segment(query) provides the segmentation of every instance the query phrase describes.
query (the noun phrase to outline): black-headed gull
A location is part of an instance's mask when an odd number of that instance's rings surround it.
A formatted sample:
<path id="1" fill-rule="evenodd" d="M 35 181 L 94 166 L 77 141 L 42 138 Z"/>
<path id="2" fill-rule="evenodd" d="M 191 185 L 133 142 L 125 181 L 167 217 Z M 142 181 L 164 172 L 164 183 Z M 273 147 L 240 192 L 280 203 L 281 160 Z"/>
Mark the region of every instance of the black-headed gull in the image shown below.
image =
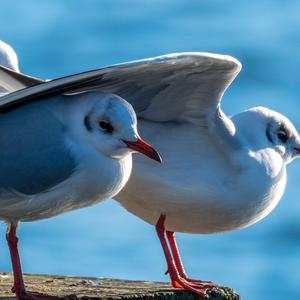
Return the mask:
<path id="1" fill-rule="evenodd" d="M 21 266 L 18 252 L 16 230 L 19 221 L 30 221 L 47 218 L 72 210 L 95 204 L 105 199 L 112 198 L 124 187 L 129 177 L 132 166 L 131 153 L 138 151 L 155 160 L 160 161 L 158 153 L 138 136 L 136 116 L 131 105 L 120 97 L 114 94 L 97 91 L 69 96 L 51 96 L 32 103 L 10 108 L 0 116 L 0 219 L 8 223 L 7 239 L 12 261 L 14 276 L 14 285 L 13 290 L 20 299 L 35 299 L 37 294 L 26 292 L 22 276 Z"/>
<path id="2" fill-rule="evenodd" d="M 129 211 L 151 224 L 155 225 L 167 262 L 169 274 L 174 287 L 181 287 L 205 296 L 208 290 L 216 285 L 210 282 L 190 279 L 185 272 L 176 243 L 174 232 L 213 233 L 239 229 L 251 225 L 268 215 L 277 204 L 283 194 L 286 183 L 286 165 L 300 154 L 300 138 L 295 128 L 287 118 L 276 112 L 263 107 L 253 108 L 231 117 L 226 116 L 220 106 L 222 95 L 241 69 L 241 64 L 233 57 L 207 53 L 178 53 L 108 67 L 51 81 L 37 85 L 34 81 L 23 85 L 32 87 L 15 92 L 0 100 L 0 106 L 6 107 L 6 103 L 35 101 L 38 97 L 63 93 L 74 93 L 89 90 L 101 90 L 118 94 L 128 100 L 133 106 L 139 119 L 139 127 L 144 136 L 159 149 L 164 157 L 164 165 L 160 168 L 144 159 L 136 157 L 132 175 L 126 187 L 116 198 Z M 15 78 L 14 73 L 3 69 L 5 76 Z M 24 83 L 29 79 L 25 76 L 19 82 Z"/>

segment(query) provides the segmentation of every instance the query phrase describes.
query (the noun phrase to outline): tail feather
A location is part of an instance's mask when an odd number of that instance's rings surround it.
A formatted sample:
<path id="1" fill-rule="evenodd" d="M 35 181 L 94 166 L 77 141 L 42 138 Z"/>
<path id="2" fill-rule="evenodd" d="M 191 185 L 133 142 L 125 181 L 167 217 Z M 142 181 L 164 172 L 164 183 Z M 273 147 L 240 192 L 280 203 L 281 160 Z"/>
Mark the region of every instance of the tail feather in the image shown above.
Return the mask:
<path id="1" fill-rule="evenodd" d="M 6 94 L 38 84 L 44 82 L 43 80 L 23 74 L 19 71 L 18 58 L 16 53 L 11 46 L 4 42 L 0 40 L 0 97 Z"/>

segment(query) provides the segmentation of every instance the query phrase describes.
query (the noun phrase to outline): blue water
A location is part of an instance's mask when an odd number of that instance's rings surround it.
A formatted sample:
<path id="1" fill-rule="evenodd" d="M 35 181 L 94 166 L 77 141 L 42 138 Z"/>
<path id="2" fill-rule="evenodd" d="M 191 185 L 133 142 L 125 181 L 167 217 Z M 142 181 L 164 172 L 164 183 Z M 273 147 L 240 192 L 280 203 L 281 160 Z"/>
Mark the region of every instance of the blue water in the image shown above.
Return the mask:
<path id="1" fill-rule="evenodd" d="M 10 43 L 19 53 L 21 68 L 24 72 L 45 78 L 52 78 L 120 62 L 179 51 L 208 51 L 227 54 L 237 57 L 243 64 L 243 70 L 224 97 L 223 106 L 226 113 L 232 114 L 252 106 L 263 105 L 282 112 L 290 118 L 300 130 L 300 1 L 295 1 L 179 1 L 96 1 L 58 0 L 28 1 L 0 1 L 0 38 Z M 166 268 L 162 253 L 153 228 L 130 214 L 112 200 L 97 206 L 43 221 L 24 224 L 20 227 L 22 263 L 25 272 L 64 274 L 167 281 L 164 272 Z M 284 197 L 274 212 L 258 224 L 238 232 L 207 236 L 178 234 L 178 238 L 187 270 L 193 277 L 212 280 L 235 288 L 246 300 L 285 299 L 293 300 L 300 299 L 300 201 L 298 196 L 300 191 L 300 161 L 295 161 L 288 169 L 288 183 Z M 0 270 L 11 271 L 4 235 L 5 229 L 2 224 L 0 236 Z"/>

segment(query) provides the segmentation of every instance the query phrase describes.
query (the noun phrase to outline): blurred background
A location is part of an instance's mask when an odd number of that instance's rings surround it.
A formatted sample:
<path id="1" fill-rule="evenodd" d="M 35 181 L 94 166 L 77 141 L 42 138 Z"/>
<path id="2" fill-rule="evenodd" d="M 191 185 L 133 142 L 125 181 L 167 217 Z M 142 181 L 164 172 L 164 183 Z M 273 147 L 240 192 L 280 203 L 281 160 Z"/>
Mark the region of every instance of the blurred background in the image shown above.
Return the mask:
<path id="1" fill-rule="evenodd" d="M 151 0 L 104 1 L 50 0 L 38 1 L 28 0 L 24 1 L 0 1 L 0 38 L 12 45 L 19 55 L 21 72 L 44 78 L 54 78 L 101 67 L 107 65 L 174 52 L 187 51 L 204 51 L 231 55 L 242 61 L 243 69 L 223 98 L 223 110 L 228 114 L 233 114 L 253 106 L 262 105 L 284 113 L 300 130 L 300 54 L 300 1 L 223 1 L 175 0 L 165 1 Z M 47 220 L 22 224 L 19 231 L 21 252 L 24 272 L 63 274 L 147 280 L 169 281 L 164 274 L 166 268 L 164 257 L 153 227 L 126 212 L 120 205 L 111 200 L 97 206 L 73 212 Z M 246 300 L 285 299 L 293 300 L 300 299 L 300 184 L 300 159 L 288 167 L 288 183 L 284 197 L 277 207 L 266 219 L 251 227 L 237 232 L 213 235 L 198 235 L 178 234 L 178 241 L 188 273 L 195 278 L 211 280 L 223 285 L 234 287 Z M 12 271 L 5 239 L 5 225 L 0 223 L 0 271 Z"/>

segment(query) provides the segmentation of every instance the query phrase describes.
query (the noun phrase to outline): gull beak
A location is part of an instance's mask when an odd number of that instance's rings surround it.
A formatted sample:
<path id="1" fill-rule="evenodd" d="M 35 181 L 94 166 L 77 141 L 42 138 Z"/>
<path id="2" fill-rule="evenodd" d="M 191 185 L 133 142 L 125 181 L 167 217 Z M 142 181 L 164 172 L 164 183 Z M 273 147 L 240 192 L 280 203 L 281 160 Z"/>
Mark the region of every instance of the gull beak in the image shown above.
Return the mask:
<path id="1" fill-rule="evenodd" d="M 162 161 L 162 160 L 159 154 L 154 148 L 144 141 L 139 137 L 138 137 L 137 141 L 129 141 L 123 140 L 123 141 L 128 147 L 129 148 L 133 150 L 141 153 L 147 156 L 152 159 L 157 161 L 161 163 Z"/>
<path id="2" fill-rule="evenodd" d="M 297 156 L 299 156 L 300 154 L 300 146 L 294 148 L 295 154 Z"/>

